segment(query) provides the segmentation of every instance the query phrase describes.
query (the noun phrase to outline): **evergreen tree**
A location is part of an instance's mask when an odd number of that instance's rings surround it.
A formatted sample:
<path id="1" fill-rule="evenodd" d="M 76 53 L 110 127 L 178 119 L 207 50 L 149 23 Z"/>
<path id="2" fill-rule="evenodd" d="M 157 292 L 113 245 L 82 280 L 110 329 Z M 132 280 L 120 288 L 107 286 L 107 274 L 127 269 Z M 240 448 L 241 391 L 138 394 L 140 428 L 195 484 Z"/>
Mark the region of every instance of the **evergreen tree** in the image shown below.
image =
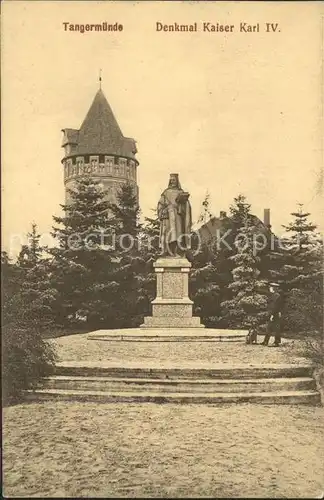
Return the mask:
<path id="1" fill-rule="evenodd" d="M 75 188 L 69 190 L 70 198 L 70 203 L 61 206 L 65 215 L 52 217 L 56 224 L 53 228 L 53 235 L 58 243 L 58 247 L 49 250 L 53 257 L 52 266 L 53 283 L 58 291 L 58 299 L 56 303 L 56 310 L 57 318 L 62 320 L 63 324 L 72 326 L 84 322 L 86 328 L 94 328 L 102 326 L 113 327 L 115 323 L 114 307 L 118 300 L 118 285 L 112 277 L 114 270 L 114 227 L 109 218 L 109 204 L 105 199 L 106 193 L 101 189 L 99 182 L 86 175 L 75 182 Z"/>
<path id="2" fill-rule="evenodd" d="M 152 314 L 151 305 L 151 301 L 156 297 L 156 275 L 154 271 L 153 264 L 158 258 L 160 254 L 159 240 L 160 238 L 160 222 L 157 216 L 157 210 L 153 210 L 153 217 L 145 217 L 145 221 L 140 232 L 140 253 L 145 263 L 145 269 L 143 275 L 143 297 L 145 297 L 143 301 L 143 316 L 150 315 Z"/>
<path id="3" fill-rule="evenodd" d="M 117 198 L 116 203 L 110 204 L 110 209 L 113 215 L 114 226 L 119 240 L 119 246 L 123 251 L 123 247 L 131 247 L 133 242 L 137 239 L 140 224 L 139 223 L 140 211 L 134 187 L 129 182 L 124 184 L 123 183 L 117 194 Z"/>
<path id="4" fill-rule="evenodd" d="M 16 301 L 20 290 L 22 281 L 18 266 L 12 262 L 7 252 L 3 251 L 1 253 L 1 267 L 2 301 L 2 327 L 9 325 L 15 320 L 17 313 Z"/>
<path id="5" fill-rule="evenodd" d="M 4 399 L 6 403 L 13 399 L 18 398 L 23 390 L 33 387 L 42 376 L 49 375 L 52 371 L 56 358 L 53 347 L 42 337 L 52 325 L 51 305 L 54 298 L 54 292 L 49 285 L 46 266 L 31 244 L 31 249 L 25 249 L 30 258 L 22 262 L 12 263 L 6 253 L 2 253 L 2 295 L 3 301 L 2 314 L 2 378 Z M 32 233 L 36 234 L 36 225 Z"/>
<path id="6" fill-rule="evenodd" d="M 192 246 L 191 251 L 186 254 L 192 265 L 189 284 L 190 288 L 190 295 L 194 303 L 194 314 L 198 315 L 202 318 L 202 322 L 208 327 L 221 327 L 225 326 L 221 313 L 220 303 L 227 297 L 227 293 L 228 285 L 231 280 L 231 269 L 230 262 L 228 258 L 231 254 L 230 250 L 220 239 L 224 233 L 226 234 L 229 228 L 227 219 L 223 224 L 219 231 L 219 235 L 216 235 L 206 243 L 202 242 L 198 231 L 194 232 L 191 239 Z M 198 221 L 205 223 L 212 217 L 209 207 L 210 198 L 208 192 L 202 205 L 202 210 L 200 215 Z"/>
<path id="7" fill-rule="evenodd" d="M 43 255 L 44 250 L 45 249 L 41 247 L 40 242 L 41 235 L 37 232 L 37 226 L 33 221 L 32 226 L 32 231 L 27 233 L 28 244 L 22 246 L 21 251 L 20 251 L 17 259 L 18 263 L 21 268 L 29 268 L 38 263 L 41 259 Z"/>
<path id="8" fill-rule="evenodd" d="M 247 220 L 249 220 L 251 216 L 250 211 L 251 205 L 247 201 L 246 197 L 242 194 L 240 194 L 234 198 L 234 203 L 230 207 L 231 224 L 233 229 L 234 242 L 238 230 L 239 232 L 244 225 L 245 225 Z"/>
<path id="9" fill-rule="evenodd" d="M 224 220 L 217 236 L 207 244 L 208 248 L 207 253 L 203 244 L 201 247 L 202 253 L 195 258 L 193 267 L 198 263 L 198 269 L 192 272 L 196 282 L 200 282 L 199 293 L 194 291 L 194 302 L 201 303 L 201 311 L 206 310 L 203 304 L 208 305 L 207 310 L 209 310 L 209 319 L 205 319 L 206 325 L 212 326 L 227 327 L 231 325 L 231 321 L 229 315 L 223 315 L 224 311 L 221 304 L 232 298 L 232 292 L 229 286 L 233 279 L 232 273 L 234 265 L 233 257 L 236 252 L 235 242 L 237 235 L 245 221 L 250 217 L 250 205 L 248 204 L 244 195 L 238 194 L 230 208 L 230 217 Z M 199 265 L 202 258 L 205 265 Z M 204 217 L 204 209 L 200 217 Z M 213 309 L 214 314 L 210 314 Z"/>
<path id="10" fill-rule="evenodd" d="M 284 226 L 288 234 L 285 244 L 288 246 L 288 257 L 282 271 L 282 277 L 289 286 L 289 288 L 297 288 L 306 290 L 313 289 L 314 284 L 321 282 L 322 268 L 322 241 L 321 237 L 316 231 L 317 226 L 308 220 L 310 213 L 303 211 L 303 205 L 299 204 L 297 211 L 290 214 L 295 218 L 288 225 Z"/>
<path id="11" fill-rule="evenodd" d="M 202 203 L 202 209 L 197 222 L 200 223 L 206 224 L 212 217 L 212 214 L 210 210 L 210 193 L 207 191 L 204 199 Z"/>
<path id="12" fill-rule="evenodd" d="M 269 255 L 271 248 L 272 241 L 274 236 L 268 228 L 255 216 L 251 212 L 251 206 L 244 195 L 240 194 L 234 199 L 234 203 L 230 206 L 231 218 L 231 231 L 227 239 L 230 246 L 234 250 L 231 255 L 236 253 L 236 247 L 235 243 L 239 234 L 241 233 L 242 227 L 248 226 L 251 234 L 250 237 L 254 248 L 259 260 L 258 263 L 258 268 L 260 272 L 260 279 L 269 280 Z"/>
<path id="13" fill-rule="evenodd" d="M 118 323 L 119 327 L 133 327 L 138 326 L 143 320 L 143 316 L 147 307 L 147 298 L 148 277 L 149 273 L 147 256 L 141 245 L 141 238 L 143 231 L 142 227 L 139 221 L 140 210 L 138 205 L 137 198 L 132 185 L 128 183 L 122 186 L 117 194 L 117 198 L 116 203 L 111 205 L 110 209 L 113 216 L 117 239 L 117 261 L 114 275 L 114 279 L 118 282 L 118 295 L 119 301 L 115 308 L 116 320 Z"/>
<path id="14" fill-rule="evenodd" d="M 235 240 L 236 254 L 230 257 L 234 265 L 232 272 L 233 278 L 233 282 L 229 284 L 229 288 L 232 293 L 232 297 L 222 302 L 222 306 L 229 326 L 246 328 L 250 331 L 257 331 L 263 327 L 267 321 L 268 315 L 267 309 L 268 301 L 266 290 L 267 283 L 260 278 L 260 259 L 255 248 L 253 235 L 255 234 L 256 229 L 251 223 L 248 210 L 245 213 L 245 219 Z M 244 210 L 247 210 L 245 205 Z"/>
<path id="15" fill-rule="evenodd" d="M 323 242 L 321 237 L 316 231 L 316 225 L 309 221 L 310 213 L 304 211 L 301 203 L 296 211 L 292 213 L 293 219 L 288 225 L 283 226 L 287 232 L 287 236 L 278 241 L 278 244 L 270 254 L 270 274 L 273 280 L 284 284 L 289 292 L 284 315 L 284 328 L 292 332 L 321 330 L 323 323 L 323 269 L 322 265 L 323 253 Z"/>
<path id="16" fill-rule="evenodd" d="M 208 312 L 205 322 L 209 326 L 227 327 L 234 326 L 241 326 L 249 308 L 258 320 L 253 322 L 248 319 L 244 321 L 252 327 L 252 323 L 262 322 L 265 317 L 265 305 L 266 297 L 264 287 L 267 278 L 266 257 L 269 250 L 269 235 L 260 221 L 250 213 L 250 205 L 244 195 L 239 194 L 230 207 L 230 217 L 223 220 L 218 233 L 208 244 L 202 245 L 200 241 L 196 242 L 192 254 L 191 290 L 197 313 L 201 314 L 206 303 Z M 256 281 L 250 293 L 251 298 L 242 300 L 241 306 L 245 300 L 255 302 L 253 308 L 251 304 L 244 308 L 236 306 L 230 310 L 223 305 L 229 305 L 237 293 L 232 289 L 239 285 L 232 285 L 234 273 L 237 278 L 237 268 L 241 266 L 236 261 L 241 253 L 238 249 L 237 244 L 239 236 L 249 240 L 252 250 L 253 264 L 254 268 L 250 278 Z M 258 297 L 255 291 L 260 287 L 263 288 Z M 204 208 L 199 219 L 204 220 Z M 237 313 L 237 319 L 233 318 Z M 240 256 L 241 261 L 244 256 Z M 258 303 L 259 298 L 262 303 Z"/>
<path id="17" fill-rule="evenodd" d="M 50 273 L 50 263 L 45 248 L 41 246 L 40 241 L 41 236 L 38 232 L 37 225 L 33 222 L 31 232 L 27 233 L 28 245 L 23 245 L 18 257 L 15 267 L 16 277 L 19 282 L 19 292 L 16 296 L 18 302 L 22 302 L 19 308 L 19 312 L 16 316 L 16 325 L 19 321 L 22 328 L 26 325 L 32 325 L 38 328 L 40 332 L 45 332 L 52 328 L 54 324 L 53 306 L 56 296 L 56 290 L 51 286 Z"/>
<path id="18" fill-rule="evenodd" d="M 157 216 L 157 209 L 153 210 L 153 217 L 145 217 L 145 221 L 141 229 L 140 234 L 141 247 L 147 254 L 148 258 L 152 258 L 152 260 L 156 260 L 160 252 L 159 244 L 160 230 L 160 222 Z"/>

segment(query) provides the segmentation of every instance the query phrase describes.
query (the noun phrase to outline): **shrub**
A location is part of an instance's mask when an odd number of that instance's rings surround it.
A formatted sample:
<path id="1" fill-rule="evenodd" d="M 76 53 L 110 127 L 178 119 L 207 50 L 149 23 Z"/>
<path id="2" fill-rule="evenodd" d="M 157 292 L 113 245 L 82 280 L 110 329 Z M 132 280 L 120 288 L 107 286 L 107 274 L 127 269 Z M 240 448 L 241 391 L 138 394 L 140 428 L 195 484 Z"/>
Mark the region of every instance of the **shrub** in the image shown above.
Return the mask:
<path id="1" fill-rule="evenodd" d="M 24 390 L 34 388 L 41 377 L 47 376 L 53 373 L 56 356 L 50 342 L 43 339 L 39 331 L 28 329 L 23 329 L 16 326 L 7 326 L 2 329 L 2 379 L 3 401 L 5 405 L 19 400 Z"/>
<path id="2" fill-rule="evenodd" d="M 24 390 L 33 388 L 41 377 L 49 375 L 53 370 L 56 357 L 54 352 L 54 348 L 49 341 L 44 340 L 42 336 L 52 323 L 50 311 L 50 305 L 52 298 L 52 294 L 48 285 L 46 269 L 41 261 L 31 262 L 27 260 L 13 265 L 7 255 L 2 253 L 2 327 L 1 331 L 2 341 L 2 376 L 3 402 L 7 404 L 20 398 Z"/>
<path id="3" fill-rule="evenodd" d="M 283 317 L 283 327 L 284 331 L 295 332 L 293 333 L 305 332 L 305 337 L 313 332 L 321 331 L 323 323 L 323 316 L 322 295 L 316 290 L 308 291 L 293 289 L 288 295 Z"/>

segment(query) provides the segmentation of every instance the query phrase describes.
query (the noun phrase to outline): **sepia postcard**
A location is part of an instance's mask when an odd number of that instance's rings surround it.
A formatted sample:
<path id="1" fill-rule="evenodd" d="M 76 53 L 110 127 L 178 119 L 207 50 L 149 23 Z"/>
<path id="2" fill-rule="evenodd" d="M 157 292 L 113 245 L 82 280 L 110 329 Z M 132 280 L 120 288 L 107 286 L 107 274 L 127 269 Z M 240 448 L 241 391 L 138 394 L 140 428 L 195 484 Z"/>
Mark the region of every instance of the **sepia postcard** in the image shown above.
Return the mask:
<path id="1" fill-rule="evenodd" d="M 324 465 L 323 208 L 324 13 L 323 2 L 181 1 L 3 1 L 1 18 L 2 252 L 2 313 L 3 497 L 8 498 L 164 498 L 324 498 Z"/>

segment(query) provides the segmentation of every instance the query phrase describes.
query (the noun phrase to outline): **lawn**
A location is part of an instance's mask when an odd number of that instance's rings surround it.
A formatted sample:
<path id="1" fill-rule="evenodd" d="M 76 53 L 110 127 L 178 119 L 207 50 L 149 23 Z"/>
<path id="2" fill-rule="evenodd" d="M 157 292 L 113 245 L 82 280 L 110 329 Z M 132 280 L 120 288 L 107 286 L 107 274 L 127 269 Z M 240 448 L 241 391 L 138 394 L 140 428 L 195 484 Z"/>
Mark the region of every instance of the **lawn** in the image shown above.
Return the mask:
<path id="1" fill-rule="evenodd" d="M 181 497 L 208 496 L 213 497 L 320 498 L 324 485 L 323 462 L 324 450 L 323 427 L 324 407 L 233 405 L 206 407 L 198 405 L 110 404 L 44 402 L 12 406 L 4 410 L 4 486 L 3 495 L 9 497 L 77 497 Z"/>

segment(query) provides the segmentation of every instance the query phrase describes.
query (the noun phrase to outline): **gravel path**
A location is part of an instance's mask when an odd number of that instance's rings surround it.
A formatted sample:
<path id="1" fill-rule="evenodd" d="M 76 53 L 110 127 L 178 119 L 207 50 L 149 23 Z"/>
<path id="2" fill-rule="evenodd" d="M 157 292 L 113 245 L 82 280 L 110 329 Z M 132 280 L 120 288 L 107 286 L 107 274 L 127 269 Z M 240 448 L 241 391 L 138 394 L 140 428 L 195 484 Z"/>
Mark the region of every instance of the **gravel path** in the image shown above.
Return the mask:
<path id="1" fill-rule="evenodd" d="M 74 360 L 85 361 L 152 361 L 156 363 L 165 361 L 176 364 L 193 361 L 238 364 L 263 364 L 309 363 L 297 355 L 297 350 L 300 346 L 300 341 L 283 340 L 280 348 L 265 347 L 260 345 L 247 345 L 243 342 L 130 342 L 87 340 L 87 333 L 65 337 L 61 337 L 51 341 L 56 347 L 60 361 Z"/>
<path id="2" fill-rule="evenodd" d="M 320 498 L 324 485 L 323 462 L 324 451 L 323 426 L 324 408 L 318 407 L 238 405 L 230 406 L 205 407 L 198 405 L 138 405 L 45 402 L 13 406 L 4 410 L 4 496 L 35 497 L 112 497 L 204 497 Z"/>

